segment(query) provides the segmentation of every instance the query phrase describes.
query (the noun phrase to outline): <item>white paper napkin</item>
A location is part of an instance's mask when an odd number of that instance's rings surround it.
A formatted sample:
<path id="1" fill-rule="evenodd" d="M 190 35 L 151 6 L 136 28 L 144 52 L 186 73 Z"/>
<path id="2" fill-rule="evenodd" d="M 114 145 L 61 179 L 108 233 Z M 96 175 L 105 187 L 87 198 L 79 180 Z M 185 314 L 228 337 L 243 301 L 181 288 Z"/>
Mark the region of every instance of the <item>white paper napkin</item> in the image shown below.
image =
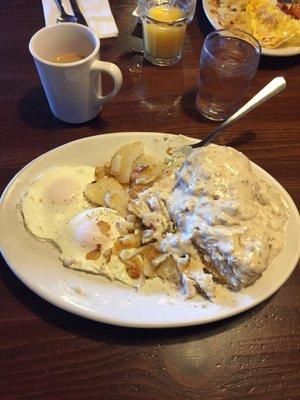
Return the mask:
<path id="1" fill-rule="evenodd" d="M 101 38 L 115 37 L 118 36 L 118 29 L 115 22 L 114 18 L 111 12 L 110 6 L 108 0 L 78 0 L 78 5 L 88 24 L 91 29 Z M 44 13 L 45 22 L 46 26 L 52 25 L 56 23 L 56 20 L 59 15 L 59 11 L 56 5 L 55 0 L 42 0 L 42 4 Z M 74 15 L 72 8 L 70 4 L 69 0 L 63 0 L 63 2 L 66 12 Z"/>

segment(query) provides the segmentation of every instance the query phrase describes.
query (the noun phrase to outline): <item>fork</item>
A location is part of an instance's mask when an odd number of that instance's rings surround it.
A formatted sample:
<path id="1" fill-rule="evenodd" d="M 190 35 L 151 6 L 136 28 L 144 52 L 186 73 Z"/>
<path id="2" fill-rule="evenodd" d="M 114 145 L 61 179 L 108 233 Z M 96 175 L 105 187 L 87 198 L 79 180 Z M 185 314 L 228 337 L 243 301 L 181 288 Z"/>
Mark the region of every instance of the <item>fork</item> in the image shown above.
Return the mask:
<path id="1" fill-rule="evenodd" d="M 57 23 L 70 22 L 76 23 L 77 22 L 77 18 L 75 16 L 68 14 L 67 13 L 61 0 L 55 0 L 57 6 L 60 12 L 60 16 L 58 17 L 56 21 Z"/>
<path id="2" fill-rule="evenodd" d="M 249 112 L 257 107 L 278 93 L 285 89 L 286 85 L 286 80 L 282 77 L 276 77 L 270 82 L 250 100 L 243 106 L 220 125 L 215 129 L 207 136 L 202 140 L 194 144 L 190 145 L 185 145 L 178 149 L 170 158 L 168 164 L 172 165 L 176 158 L 180 156 L 187 157 L 191 153 L 193 149 L 202 147 L 207 145 L 220 135 L 223 130 L 234 123 L 240 119 Z"/>

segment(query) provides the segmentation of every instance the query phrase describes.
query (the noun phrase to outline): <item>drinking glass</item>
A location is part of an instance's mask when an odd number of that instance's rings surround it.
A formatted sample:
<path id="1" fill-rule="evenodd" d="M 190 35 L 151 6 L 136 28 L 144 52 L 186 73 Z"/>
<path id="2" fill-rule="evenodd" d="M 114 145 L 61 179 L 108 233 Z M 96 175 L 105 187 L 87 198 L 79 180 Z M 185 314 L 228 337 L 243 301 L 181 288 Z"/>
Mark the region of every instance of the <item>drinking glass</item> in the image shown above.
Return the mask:
<path id="1" fill-rule="evenodd" d="M 198 88 L 196 104 L 198 111 L 207 118 L 218 121 L 224 120 L 238 109 L 241 104 L 243 98 L 247 92 L 256 73 L 259 62 L 261 50 L 259 42 L 254 37 L 247 33 L 236 29 L 223 29 L 210 33 L 206 38 L 202 50 L 200 58 L 200 64 L 198 82 Z"/>
<path id="2" fill-rule="evenodd" d="M 182 49 L 186 30 L 187 23 L 192 20 L 196 2 L 195 0 L 139 0 L 139 12 L 142 20 L 144 45 L 144 57 L 153 64 L 161 66 L 167 66 L 178 62 L 181 58 Z"/>

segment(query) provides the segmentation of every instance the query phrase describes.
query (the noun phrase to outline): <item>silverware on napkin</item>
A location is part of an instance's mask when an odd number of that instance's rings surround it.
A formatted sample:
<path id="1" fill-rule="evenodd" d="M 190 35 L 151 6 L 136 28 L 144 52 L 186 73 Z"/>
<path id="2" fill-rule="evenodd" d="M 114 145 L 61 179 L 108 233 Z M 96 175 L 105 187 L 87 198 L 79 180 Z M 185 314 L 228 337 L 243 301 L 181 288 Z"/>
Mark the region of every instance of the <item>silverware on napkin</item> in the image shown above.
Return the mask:
<path id="1" fill-rule="evenodd" d="M 88 26 L 87 22 L 82 13 L 77 2 L 77 0 L 70 0 L 70 3 L 73 10 L 75 16 L 77 20 L 77 23 L 87 26 Z"/>
<path id="2" fill-rule="evenodd" d="M 77 22 L 77 18 L 75 16 L 71 15 L 66 12 L 63 4 L 61 0 L 55 0 L 55 2 L 59 10 L 60 14 L 56 21 L 58 23 L 70 22 L 75 23 Z"/>
<path id="3" fill-rule="evenodd" d="M 66 13 L 62 0 L 55 0 L 55 2 L 60 12 L 60 16 L 57 19 L 56 23 L 69 22 L 78 23 L 83 25 L 88 26 L 87 22 L 82 14 L 80 9 L 76 0 L 70 0 L 70 3 L 73 10 L 74 16 Z"/>

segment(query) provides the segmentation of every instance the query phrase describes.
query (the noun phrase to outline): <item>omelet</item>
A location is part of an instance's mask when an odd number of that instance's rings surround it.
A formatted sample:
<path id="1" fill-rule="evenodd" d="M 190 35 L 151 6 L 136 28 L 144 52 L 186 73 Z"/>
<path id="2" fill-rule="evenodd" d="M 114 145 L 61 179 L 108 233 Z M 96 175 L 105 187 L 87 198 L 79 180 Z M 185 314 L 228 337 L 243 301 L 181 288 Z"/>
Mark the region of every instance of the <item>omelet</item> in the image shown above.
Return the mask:
<path id="1" fill-rule="evenodd" d="M 273 49 L 282 46 L 296 46 L 300 45 L 300 21 L 284 13 L 278 6 L 277 1 L 273 0 L 249 0 L 246 10 L 250 18 L 250 25 L 253 36 L 258 39 L 262 46 L 268 48 Z"/>
<path id="2" fill-rule="evenodd" d="M 286 46 L 300 46 L 300 21 L 295 13 L 290 12 L 286 13 L 281 3 L 276 0 L 215 0 L 211 0 L 211 3 L 218 16 L 218 20 L 221 26 L 228 29 L 236 28 L 252 34 L 260 43 L 263 48 L 273 49 Z"/>

